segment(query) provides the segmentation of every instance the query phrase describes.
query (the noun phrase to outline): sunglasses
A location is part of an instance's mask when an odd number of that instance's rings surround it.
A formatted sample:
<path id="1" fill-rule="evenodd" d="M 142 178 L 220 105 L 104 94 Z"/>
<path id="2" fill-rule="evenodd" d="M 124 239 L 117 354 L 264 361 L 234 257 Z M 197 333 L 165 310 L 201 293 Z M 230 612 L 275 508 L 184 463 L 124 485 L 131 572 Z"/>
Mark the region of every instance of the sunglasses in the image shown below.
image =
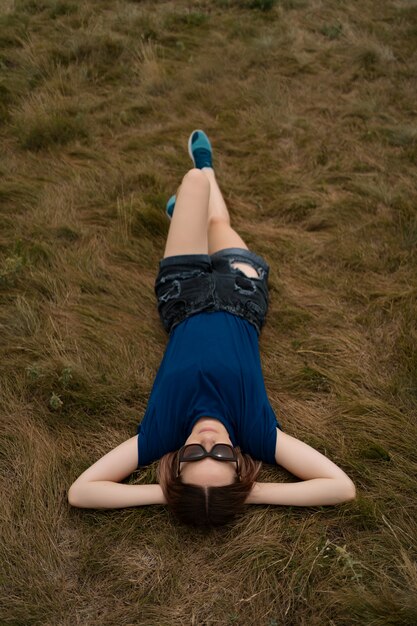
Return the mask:
<path id="1" fill-rule="evenodd" d="M 196 444 L 189 444 L 182 446 L 179 450 L 178 454 L 177 477 L 180 475 L 180 462 L 191 462 L 198 461 L 204 458 L 209 457 L 219 461 L 236 462 L 236 472 L 239 473 L 237 452 L 236 454 L 234 447 L 228 444 L 218 443 L 213 446 L 210 452 L 206 450 L 202 444 L 194 443 Z"/>

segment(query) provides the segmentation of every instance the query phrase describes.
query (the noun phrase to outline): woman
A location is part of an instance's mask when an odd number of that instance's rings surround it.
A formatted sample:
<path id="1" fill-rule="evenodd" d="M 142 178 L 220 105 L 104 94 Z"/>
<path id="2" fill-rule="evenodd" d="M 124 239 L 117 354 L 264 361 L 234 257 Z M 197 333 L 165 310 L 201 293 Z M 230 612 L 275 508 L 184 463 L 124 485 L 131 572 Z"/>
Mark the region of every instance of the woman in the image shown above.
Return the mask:
<path id="1" fill-rule="evenodd" d="M 355 486 L 342 469 L 316 450 L 283 431 L 268 400 L 262 374 L 258 343 L 268 306 L 268 265 L 265 260 L 248 249 L 243 240 L 231 226 L 229 214 L 214 174 L 210 141 L 202 130 L 194 130 L 189 137 L 188 150 L 195 167 L 185 174 L 176 196 L 169 198 L 166 211 L 171 223 L 155 286 L 161 320 L 169 335 L 169 340 L 154 382 L 145 415 L 135 435 L 105 455 L 84 472 L 70 487 L 68 498 L 71 505 L 89 508 L 117 508 L 150 504 L 167 504 L 180 521 L 203 526 L 225 524 L 244 509 L 246 504 L 317 505 L 333 505 L 355 498 Z M 295 483 L 257 483 L 262 461 L 280 465 L 303 480 Z M 118 484 L 136 469 L 159 459 L 158 483 L 146 485 Z"/>

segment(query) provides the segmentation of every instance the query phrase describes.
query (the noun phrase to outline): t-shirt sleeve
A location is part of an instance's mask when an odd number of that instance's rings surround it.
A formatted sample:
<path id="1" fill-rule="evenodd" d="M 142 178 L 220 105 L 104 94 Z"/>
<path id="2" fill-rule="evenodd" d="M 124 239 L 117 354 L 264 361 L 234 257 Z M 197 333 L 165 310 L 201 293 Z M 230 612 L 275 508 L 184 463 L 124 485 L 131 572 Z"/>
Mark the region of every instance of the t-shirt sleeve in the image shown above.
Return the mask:
<path id="1" fill-rule="evenodd" d="M 279 435 L 278 429 L 283 430 L 282 426 L 278 421 L 272 407 L 268 402 L 269 421 L 270 427 L 265 430 L 265 439 L 263 447 L 264 453 L 264 462 L 271 464 L 276 464 L 276 460 L 275 455 L 276 450 L 277 442 Z"/>
<path id="2" fill-rule="evenodd" d="M 137 444 L 138 448 L 137 446 L 138 454 L 138 462 L 137 467 L 141 466 L 140 465 L 139 460 L 139 446 L 140 430 L 140 425 L 139 423 L 138 430 L 138 437 Z"/>
<path id="3" fill-rule="evenodd" d="M 261 406 L 258 415 L 251 414 L 246 420 L 242 421 L 238 438 L 242 451 L 249 454 L 252 458 L 270 464 L 276 464 L 275 455 L 278 423 L 272 408 L 267 401 Z"/>
<path id="4" fill-rule="evenodd" d="M 270 406 L 270 410 L 274 417 L 276 423 L 275 424 L 273 440 L 274 442 L 274 447 L 273 452 L 274 458 L 273 463 L 276 464 L 275 453 L 277 445 L 279 446 L 279 434 L 278 429 L 282 431 L 284 431 L 284 430 L 281 424 L 278 420 L 276 416 L 276 414 L 271 405 Z"/>
<path id="5" fill-rule="evenodd" d="M 140 426 L 139 424 L 138 430 L 137 443 L 138 461 L 137 466 L 139 467 L 145 464 L 142 461 L 142 455 L 141 448 L 144 447 L 140 444 L 142 444 L 143 435 L 140 432 Z"/>
<path id="6" fill-rule="evenodd" d="M 266 440 L 263 447 L 264 455 L 262 460 L 266 463 L 271 464 L 276 464 L 275 455 L 276 446 L 277 438 L 277 425 L 273 424 L 270 429 L 266 432 Z"/>
<path id="7" fill-rule="evenodd" d="M 146 437 L 145 433 L 138 428 L 139 433 L 138 434 L 137 442 L 138 456 L 138 467 L 147 465 L 151 463 L 154 459 L 150 458 L 147 448 L 146 441 Z"/>

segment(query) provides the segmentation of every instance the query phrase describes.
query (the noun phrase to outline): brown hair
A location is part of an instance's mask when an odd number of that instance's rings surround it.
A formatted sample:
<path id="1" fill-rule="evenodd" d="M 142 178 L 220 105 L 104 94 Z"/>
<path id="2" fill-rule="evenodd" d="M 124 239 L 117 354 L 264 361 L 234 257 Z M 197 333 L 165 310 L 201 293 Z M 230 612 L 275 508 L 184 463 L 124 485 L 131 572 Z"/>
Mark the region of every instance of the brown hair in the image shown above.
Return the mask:
<path id="1" fill-rule="evenodd" d="M 235 481 L 231 484 L 218 487 L 203 487 L 198 485 L 183 483 L 181 477 L 176 476 L 176 462 L 178 451 L 166 453 L 160 460 L 157 471 L 157 476 L 167 502 L 168 507 L 178 520 L 184 523 L 202 527 L 219 526 L 228 523 L 245 510 L 245 502 L 260 471 L 262 463 L 254 460 L 248 455 L 241 452 L 239 447 L 235 447 L 238 457 L 240 477 L 236 476 Z"/>

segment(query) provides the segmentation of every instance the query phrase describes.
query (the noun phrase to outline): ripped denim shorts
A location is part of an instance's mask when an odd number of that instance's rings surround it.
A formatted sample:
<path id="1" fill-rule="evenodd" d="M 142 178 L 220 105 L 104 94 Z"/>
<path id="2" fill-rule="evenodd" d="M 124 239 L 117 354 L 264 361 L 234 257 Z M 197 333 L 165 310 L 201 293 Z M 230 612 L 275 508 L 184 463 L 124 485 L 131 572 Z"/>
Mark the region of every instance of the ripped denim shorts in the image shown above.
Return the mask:
<path id="1" fill-rule="evenodd" d="M 268 285 L 269 265 L 263 258 L 244 248 L 226 248 L 211 254 L 188 254 L 165 257 L 159 262 L 159 270 L 155 283 L 158 311 L 165 330 L 170 333 L 172 329 L 187 317 L 201 312 L 218 311 L 226 311 L 244 318 L 254 325 L 259 335 L 265 320 L 268 307 Z M 241 269 L 232 265 L 236 263 L 247 263 L 257 271 L 258 277 L 247 276 Z"/>

